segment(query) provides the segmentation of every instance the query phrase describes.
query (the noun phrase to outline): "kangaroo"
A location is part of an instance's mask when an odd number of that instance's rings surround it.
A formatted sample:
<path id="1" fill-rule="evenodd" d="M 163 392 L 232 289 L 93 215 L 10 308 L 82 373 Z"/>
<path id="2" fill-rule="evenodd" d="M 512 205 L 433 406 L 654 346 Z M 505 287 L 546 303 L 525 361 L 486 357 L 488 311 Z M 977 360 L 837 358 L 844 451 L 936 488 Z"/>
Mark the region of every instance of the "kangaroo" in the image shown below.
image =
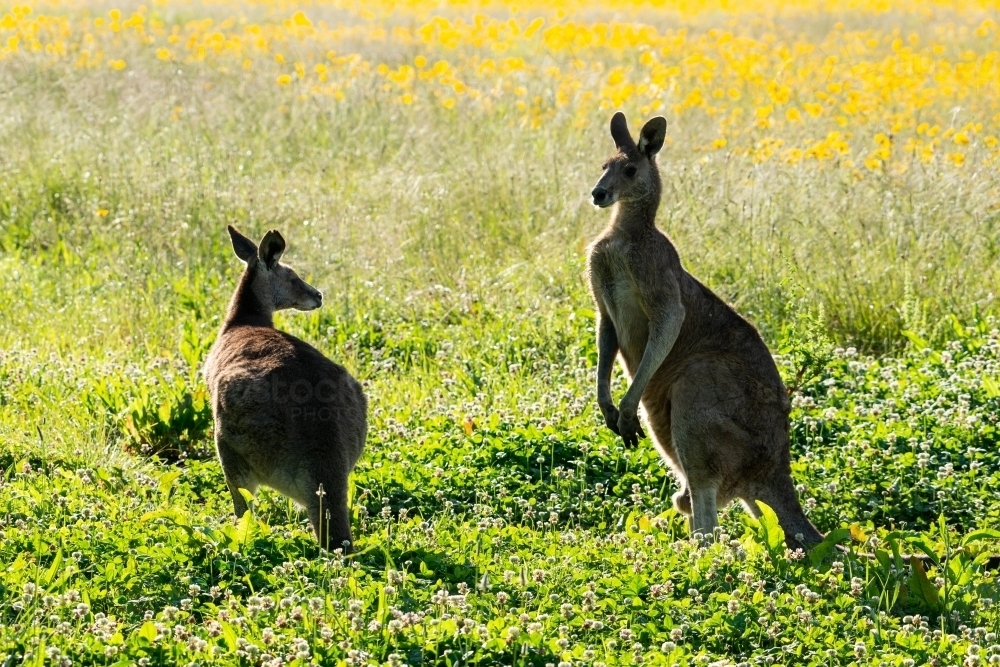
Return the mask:
<path id="1" fill-rule="evenodd" d="M 239 488 L 254 493 L 262 483 L 304 506 L 321 547 L 351 552 L 352 540 L 347 502 L 348 478 L 362 452 L 366 436 L 367 400 L 359 383 L 344 369 L 302 340 L 273 328 L 273 312 L 290 308 L 308 312 L 322 304 L 322 293 L 305 282 L 288 266 L 278 263 L 286 243 L 276 230 L 266 232 L 259 247 L 229 225 L 233 249 L 246 266 L 228 308 L 219 336 L 211 349 L 204 368 L 212 401 L 217 451 L 238 519 L 249 509 Z"/>
<path id="2" fill-rule="evenodd" d="M 630 135 L 624 114 L 617 112 L 609 125 L 617 151 L 603 166 L 603 174 L 591 194 L 597 207 L 612 207 L 610 222 L 588 248 L 588 273 L 597 310 L 597 400 L 607 426 L 632 447 L 645 437 L 637 412 L 641 404 L 654 443 L 683 486 L 673 497 L 674 506 L 689 518 L 691 533 L 710 540 L 717 525 L 717 508 L 738 497 L 754 517 L 758 517 L 757 499 L 774 508 L 791 548 L 816 544 L 824 538 L 803 513 L 790 474 L 789 429 L 790 400 L 768 349 L 756 329 L 683 268 L 674 245 L 654 224 L 661 194 L 661 180 L 655 157 L 664 142 L 667 123 L 662 116 L 647 121 L 636 143 Z M 631 384 L 617 408 L 612 401 L 611 376 L 616 357 L 620 355 Z"/>

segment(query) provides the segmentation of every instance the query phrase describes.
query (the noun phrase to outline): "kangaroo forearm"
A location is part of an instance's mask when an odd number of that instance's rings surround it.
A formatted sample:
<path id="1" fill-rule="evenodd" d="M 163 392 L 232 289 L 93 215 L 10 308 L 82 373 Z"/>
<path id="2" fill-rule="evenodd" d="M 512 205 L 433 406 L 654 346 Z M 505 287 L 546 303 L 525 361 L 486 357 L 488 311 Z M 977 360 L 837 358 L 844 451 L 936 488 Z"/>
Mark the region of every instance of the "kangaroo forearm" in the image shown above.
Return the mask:
<path id="1" fill-rule="evenodd" d="M 597 396 L 599 404 L 612 403 L 612 396 L 610 384 L 610 373 L 607 375 L 602 375 L 598 377 L 597 388 Z"/>
<path id="2" fill-rule="evenodd" d="M 682 318 L 676 317 L 665 322 L 660 326 L 652 329 L 642 358 L 631 385 L 620 403 L 623 410 L 633 411 L 637 409 L 644 390 L 654 374 L 669 354 L 680 332 Z"/>
<path id="3" fill-rule="evenodd" d="M 607 318 L 602 318 L 599 325 L 598 340 L 597 390 L 599 403 L 611 402 L 610 380 L 615 360 L 619 349 L 617 337 L 613 324 Z"/>

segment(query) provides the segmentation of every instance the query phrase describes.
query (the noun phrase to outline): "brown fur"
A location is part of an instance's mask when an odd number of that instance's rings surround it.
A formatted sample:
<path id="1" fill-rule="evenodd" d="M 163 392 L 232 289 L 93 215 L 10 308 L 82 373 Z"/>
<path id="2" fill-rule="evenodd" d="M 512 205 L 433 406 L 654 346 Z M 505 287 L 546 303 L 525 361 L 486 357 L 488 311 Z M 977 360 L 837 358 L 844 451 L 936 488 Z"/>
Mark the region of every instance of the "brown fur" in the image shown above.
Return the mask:
<path id="1" fill-rule="evenodd" d="M 660 200 L 661 180 L 654 157 L 664 141 L 666 121 L 656 117 L 643 127 L 638 145 L 632 140 L 621 112 L 610 123 L 618 151 L 605 165 L 605 171 L 593 192 L 595 205 L 613 206 L 610 223 L 589 247 L 588 269 L 598 313 L 598 402 L 608 426 L 632 446 L 644 435 L 637 414 L 640 402 L 655 445 L 680 479 L 683 489 L 673 497 L 676 508 L 690 517 L 692 533 L 710 537 L 717 524 L 717 508 L 738 497 L 755 517 L 760 513 L 754 501 L 761 500 L 775 510 L 791 547 L 821 542 L 822 536 L 803 514 L 790 474 L 788 396 L 771 355 L 756 329 L 682 267 L 676 248 L 654 224 Z M 632 383 L 617 409 L 611 398 L 610 379 L 616 355 L 620 357 Z"/>
<path id="2" fill-rule="evenodd" d="M 238 518 L 249 508 L 239 491 L 240 487 L 254 493 L 260 484 L 271 487 L 305 507 L 321 546 L 351 550 L 350 518 L 347 503 L 348 477 L 362 452 L 366 435 L 367 400 L 360 385 L 346 370 L 300 339 L 273 328 L 273 311 L 285 308 L 308 310 L 320 307 L 323 295 L 300 279 L 292 269 L 277 262 L 285 245 L 277 231 L 268 231 L 258 248 L 230 226 L 234 249 L 247 266 L 231 301 L 224 324 L 206 362 L 205 371 L 212 399 L 217 450 Z"/>

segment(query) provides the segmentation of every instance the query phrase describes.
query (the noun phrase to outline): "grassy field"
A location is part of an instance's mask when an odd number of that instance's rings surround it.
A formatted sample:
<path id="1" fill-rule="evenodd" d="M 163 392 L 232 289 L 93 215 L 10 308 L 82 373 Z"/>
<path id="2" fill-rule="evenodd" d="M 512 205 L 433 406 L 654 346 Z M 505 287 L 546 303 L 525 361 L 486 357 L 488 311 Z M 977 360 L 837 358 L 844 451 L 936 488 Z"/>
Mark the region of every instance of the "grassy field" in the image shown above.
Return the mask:
<path id="1" fill-rule="evenodd" d="M 539 7 L 467 3 L 154 1 L 147 6 L 52 0 L 12 6 L 0 0 L 0 587 L 0 664 L 652 665 L 983 665 L 1000 663 L 1000 589 L 982 561 L 1000 549 L 1000 336 L 995 292 L 1000 281 L 1000 34 L 995 3 L 800 0 L 776 8 L 765 2 L 556 3 Z M 758 325 L 793 392 L 792 468 L 810 517 L 831 539 L 808 554 L 786 552 L 775 521 L 752 521 L 735 505 L 721 515 L 724 535 L 709 548 L 693 542 L 669 502 L 676 485 L 648 442 L 627 451 L 603 425 L 596 405 L 594 316 L 583 273 L 585 245 L 608 220 L 587 199 L 612 145 L 607 120 L 620 107 L 637 126 L 655 113 L 668 118 L 660 225 L 676 243 L 686 267 Z M 363 380 L 371 401 L 369 439 L 352 487 L 356 555 L 320 554 L 303 515 L 278 494 L 263 492 L 238 525 L 213 451 L 211 414 L 200 369 L 241 269 L 224 230 L 229 222 L 255 238 L 277 227 L 290 244 L 284 259 L 327 295 L 318 312 L 279 315 L 277 325 L 311 342 Z M 928 554 L 927 567 L 906 565 L 902 553 Z"/>

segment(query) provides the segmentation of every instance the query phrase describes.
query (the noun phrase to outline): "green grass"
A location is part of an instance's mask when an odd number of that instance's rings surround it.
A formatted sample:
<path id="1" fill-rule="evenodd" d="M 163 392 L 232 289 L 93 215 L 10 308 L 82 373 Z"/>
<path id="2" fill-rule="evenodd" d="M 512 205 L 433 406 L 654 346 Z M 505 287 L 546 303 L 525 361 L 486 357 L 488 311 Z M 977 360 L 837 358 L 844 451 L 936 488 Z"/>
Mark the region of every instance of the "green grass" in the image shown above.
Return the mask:
<path id="1" fill-rule="evenodd" d="M 385 106 L 361 85 L 343 102 L 299 100 L 277 88 L 252 95 L 207 66 L 179 77 L 138 61 L 132 78 L 11 66 L 3 75 L 15 83 L 0 103 L 0 489 L 0 662 L 7 664 L 282 664 L 558 664 L 807 664 L 972 665 L 1000 661 L 997 579 L 981 566 L 1000 538 L 1000 383 L 996 310 L 996 174 L 915 173 L 863 182 L 810 168 L 728 161 L 687 151 L 699 129 L 672 126 L 673 145 L 661 158 L 666 184 L 659 222 L 675 240 L 687 267 L 759 325 L 795 393 L 792 419 L 794 474 L 812 519 L 853 553 L 787 554 L 774 522 L 755 523 L 733 506 L 721 516 L 725 538 L 707 549 L 693 543 L 668 500 L 676 485 L 647 442 L 627 451 L 601 423 L 594 396 L 595 334 L 583 271 L 584 245 L 607 220 L 585 198 L 610 147 L 603 116 L 581 133 L 560 117 L 539 131 L 517 131 L 505 119 Z M 319 312 L 278 316 L 278 325 L 307 339 L 363 379 L 371 401 L 370 438 L 354 478 L 354 525 L 360 551 L 350 559 L 319 553 L 302 515 L 282 497 L 264 492 L 238 525 L 212 449 L 210 411 L 199 370 L 240 270 L 224 231 L 228 222 L 255 236 L 277 226 L 290 244 L 285 258 L 328 296 Z M 925 571 L 903 564 L 899 553 L 929 553 L 939 560 Z M 182 98 L 187 112 L 173 123 L 169 111 Z"/>

